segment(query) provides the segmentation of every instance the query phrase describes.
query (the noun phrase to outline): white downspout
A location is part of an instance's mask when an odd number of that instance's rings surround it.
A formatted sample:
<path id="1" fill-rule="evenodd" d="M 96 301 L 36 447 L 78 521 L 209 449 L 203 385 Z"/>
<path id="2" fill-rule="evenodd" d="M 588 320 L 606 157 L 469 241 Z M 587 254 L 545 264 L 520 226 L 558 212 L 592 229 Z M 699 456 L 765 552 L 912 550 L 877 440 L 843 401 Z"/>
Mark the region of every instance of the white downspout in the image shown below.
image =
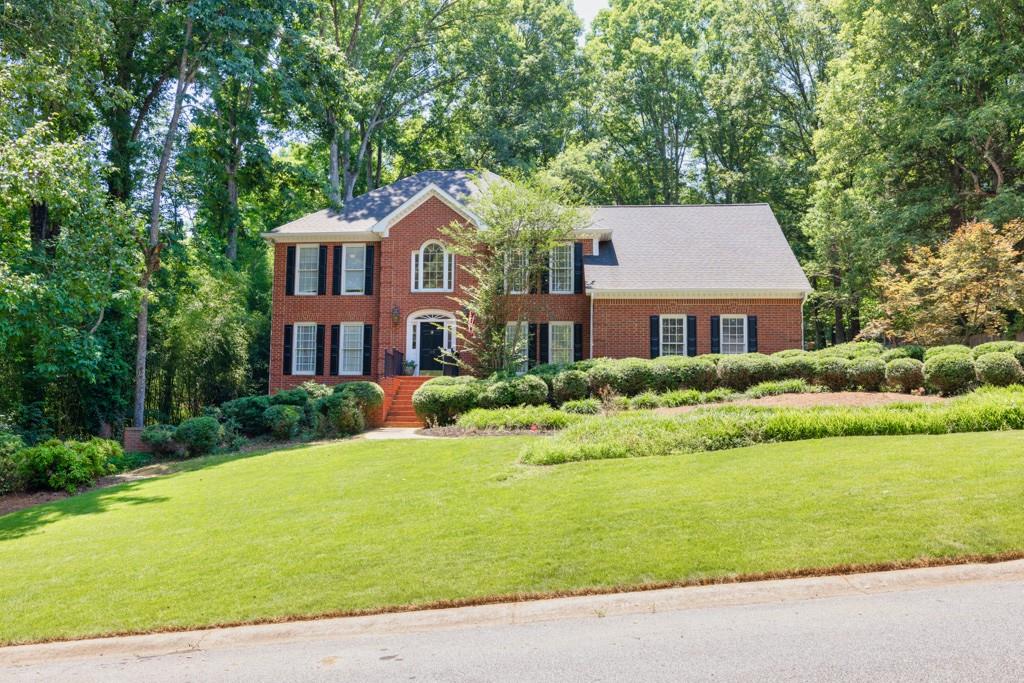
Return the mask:
<path id="1" fill-rule="evenodd" d="M 590 310 L 589 333 L 589 358 L 594 358 L 594 297 L 592 291 L 589 296 L 590 300 Z"/>

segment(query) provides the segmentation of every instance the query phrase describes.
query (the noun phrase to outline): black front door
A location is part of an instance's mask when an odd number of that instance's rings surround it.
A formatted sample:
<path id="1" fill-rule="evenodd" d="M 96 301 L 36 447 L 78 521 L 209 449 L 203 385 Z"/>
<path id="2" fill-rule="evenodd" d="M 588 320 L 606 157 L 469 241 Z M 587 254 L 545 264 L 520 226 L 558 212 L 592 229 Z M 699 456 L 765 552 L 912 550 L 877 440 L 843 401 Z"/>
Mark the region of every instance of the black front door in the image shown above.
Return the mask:
<path id="1" fill-rule="evenodd" d="M 444 324 L 429 322 L 421 322 L 419 335 L 420 351 L 420 372 L 438 372 L 444 370 L 441 361 L 441 350 L 444 344 Z"/>

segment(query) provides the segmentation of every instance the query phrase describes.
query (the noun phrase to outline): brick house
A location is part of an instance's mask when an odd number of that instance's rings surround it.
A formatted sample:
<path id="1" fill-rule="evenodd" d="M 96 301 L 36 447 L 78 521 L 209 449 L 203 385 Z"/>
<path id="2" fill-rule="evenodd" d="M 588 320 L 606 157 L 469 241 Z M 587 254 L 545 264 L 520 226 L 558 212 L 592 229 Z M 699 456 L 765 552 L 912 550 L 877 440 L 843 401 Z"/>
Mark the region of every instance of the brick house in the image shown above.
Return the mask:
<path id="1" fill-rule="evenodd" d="M 606 206 L 593 208 L 591 223 L 577 232 L 575 242 L 551 252 L 549 272 L 539 291 L 510 295 L 526 297 L 530 363 L 565 362 L 593 357 L 652 357 L 671 354 L 770 352 L 802 346 L 802 303 L 811 288 L 767 204 L 670 206 Z M 357 379 L 384 381 L 387 394 L 409 394 L 418 381 L 409 379 L 401 392 L 397 359 L 416 364 L 404 373 L 421 377 L 441 370 L 437 352 L 455 345 L 453 298 L 465 283 L 454 255 L 446 250 L 440 229 L 454 221 L 477 222 L 464 200 L 476 190 L 473 173 L 465 171 L 425 171 L 353 199 L 340 212 L 324 210 L 303 217 L 263 235 L 275 247 L 269 387 L 272 393 L 312 379 L 328 384 Z"/>

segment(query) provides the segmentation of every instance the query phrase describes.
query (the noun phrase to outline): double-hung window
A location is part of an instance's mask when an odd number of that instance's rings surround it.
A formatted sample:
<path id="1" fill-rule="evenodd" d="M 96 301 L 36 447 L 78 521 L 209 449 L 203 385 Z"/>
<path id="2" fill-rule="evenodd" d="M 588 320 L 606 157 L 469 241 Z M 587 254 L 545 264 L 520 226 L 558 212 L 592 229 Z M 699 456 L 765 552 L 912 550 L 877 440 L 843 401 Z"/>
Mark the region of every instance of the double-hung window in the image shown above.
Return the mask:
<path id="1" fill-rule="evenodd" d="M 554 293 L 573 293 L 574 286 L 573 249 L 573 244 L 563 244 L 555 247 L 550 251 L 549 262 L 549 292 Z"/>
<path id="2" fill-rule="evenodd" d="M 687 355 L 686 335 L 687 319 L 686 315 L 661 315 L 660 320 L 660 350 L 659 355 Z"/>
<path id="3" fill-rule="evenodd" d="M 301 295 L 314 295 L 318 294 L 319 270 L 319 245 L 299 245 L 297 249 L 297 261 L 295 273 L 295 293 Z"/>
<path id="4" fill-rule="evenodd" d="M 293 366 L 292 371 L 294 375 L 314 375 L 316 367 L 316 339 L 317 327 L 315 323 L 295 323 L 293 330 Z"/>
<path id="5" fill-rule="evenodd" d="M 526 250 L 515 250 L 509 256 L 509 261 L 506 279 L 506 288 L 509 294 L 521 294 L 526 293 L 528 286 L 528 282 L 529 262 Z"/>
<path id="6" fill-rule="evenodd" d="M 342 271 L 343 290 L 345 294 L 363 294 L 365 286 L 366 260 L 366 245 L 345 245 L 343 247 L 342 260 Z"/>
<path id="7" fill-rule="evenodd" d="M 549 358 L 548 362 L 554 364 L 571 364 L 574 359 L 574 324 L 570 322 L 551 322 L 549 326 L 549 343 L 548 350 Z"/>
<path id="8" fill-rule="evenodd" d="M 528 359 L 529 327 L 527 322 L 508 322 L 506 326 L 505 345 L 509 360 L 509 368 L 520 374 L 525 373 L 528 369 Z"/>
<path id="9" fill-rule="evenodd" d="M 412 291 L 452 291 L 454 279 L 454 255 L 450 252 L 439 242 L 432 241 L 426 243 L 417 251 L 412 253 Z"/>
<path id="10" fill-rule="evenodd" d="M 340 325 L 339 362 L 338 366 L 340 375 L 361 375 L 363 370 L 363 357 L 364 323 L 345 323 Z"/>
<path id="11" fill-rule="evenodd" d="M 721 353 L 726 354 L 741 354 L 747 352 L 747 319 L 745 315 L 722 315 L 720 319 Z"/>

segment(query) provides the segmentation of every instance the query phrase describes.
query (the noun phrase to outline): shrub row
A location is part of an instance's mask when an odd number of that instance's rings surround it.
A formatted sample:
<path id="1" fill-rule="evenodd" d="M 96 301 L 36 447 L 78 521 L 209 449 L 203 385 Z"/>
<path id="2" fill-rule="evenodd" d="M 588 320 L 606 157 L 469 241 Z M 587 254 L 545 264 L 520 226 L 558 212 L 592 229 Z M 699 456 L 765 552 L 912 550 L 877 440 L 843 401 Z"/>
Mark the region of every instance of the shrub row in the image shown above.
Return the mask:
<path id="1" fill-rule="evenodd" d="M 1024 387 L 997 388 L 987 388 L 943 404 L 894 404 L 886 406 L 851 408 L 784 409 L 727 407 L 714 411 L 700 411 L 678 416 L 665 416 L 648 413 L 627 413 L 598 419 L 585 418 L 551 438 L 528 445 L 522 460 L 532 464 L 554 464 L 571 461 L 713 451 L 762 443 L 842 436 L 932 434 L 1024 428 Z"/>
<path id="2" fill-rule="evenodd" d="M 332 387 L 308 381 L 298 387 L 281 391 L 271 396 L 252 396 L 235 399 L 208 410 L 206 415 L 189 419 L 176 426 L 161 424 L 148 426 L 140 436 L 157 454 L 197 456 L 211 452 L 226 442 L 234 441 L 233 436 L 256 437 L 268 435 L 280 440 L 291 439 L 303 432 L 314 432 L 320 436 L 346 436 L 364 431 L 367 412 L 382 405 L 384 394 L 380 386 L 372 382 L 359 381 L 338 384 Z"/>

